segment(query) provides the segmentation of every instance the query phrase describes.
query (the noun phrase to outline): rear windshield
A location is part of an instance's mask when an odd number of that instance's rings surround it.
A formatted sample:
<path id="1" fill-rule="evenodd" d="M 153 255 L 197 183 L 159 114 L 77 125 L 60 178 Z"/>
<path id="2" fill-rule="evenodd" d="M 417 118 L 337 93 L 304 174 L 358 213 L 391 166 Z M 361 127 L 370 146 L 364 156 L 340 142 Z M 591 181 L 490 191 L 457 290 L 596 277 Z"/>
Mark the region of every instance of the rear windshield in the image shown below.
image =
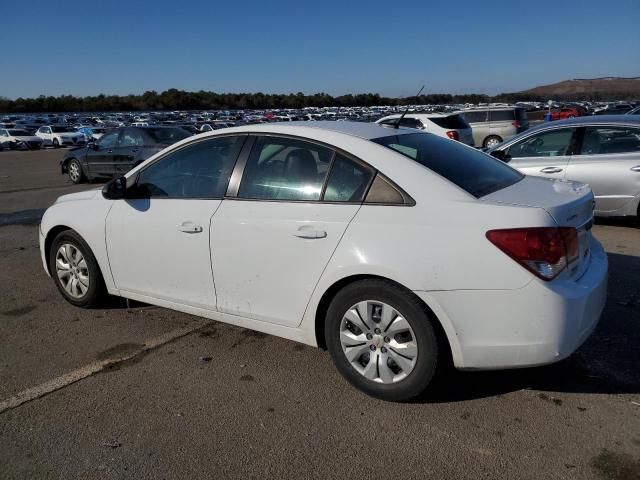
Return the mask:
<path id="1" fill-rule="evenodd" d="M 523 122 L 527 121 L 527 114 L 526 109 L 522 108 L 519 108 L 515 110 L 516 120 L 520 121 L 518 122 Z"/>
<path id="2" fill-rule="evenodd" d="M 424 133 L 416 133 L 381 137 L 372 141 L 396 151 L 416 161 L 440 175 L 477 198 L 484 196 L 507 187 L 521 180 L 525 176 L 495 158 L 451 140 Z"/>
<path id="3" fill-rule="evenodd" d="M 190 137 L 190 133 L 185 130 L 181 128 L 168 128 L 146 128 L 145 130 L 157 143 L 166 144 L 172 144 L 180 140 Z"/>
<path id="4" fill-rule="evenodd" d="M 460 115 L 450 115 L 443 117 L 429 117 L 429 120 L 441 127 L 447 129 L 466 129 L 470 127 L 466 120 Z"/>

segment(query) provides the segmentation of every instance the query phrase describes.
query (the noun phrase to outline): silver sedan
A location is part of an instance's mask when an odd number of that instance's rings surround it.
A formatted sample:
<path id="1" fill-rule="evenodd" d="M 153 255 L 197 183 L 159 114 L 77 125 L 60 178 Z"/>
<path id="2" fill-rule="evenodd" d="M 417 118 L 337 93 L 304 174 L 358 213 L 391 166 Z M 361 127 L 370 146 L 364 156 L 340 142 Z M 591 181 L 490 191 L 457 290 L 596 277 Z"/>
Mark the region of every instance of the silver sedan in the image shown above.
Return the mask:
<path id="1" fill-rule="evenodd" d="M 595 214 L 599 216 L 640 216 L 640 117 L 626 116 L 613 116 L 582 117 L 547 123 L 527 131 L 487 151 L 525 174 L 558 179 L 573 180 L 589 184 L 595 196 Z"/>

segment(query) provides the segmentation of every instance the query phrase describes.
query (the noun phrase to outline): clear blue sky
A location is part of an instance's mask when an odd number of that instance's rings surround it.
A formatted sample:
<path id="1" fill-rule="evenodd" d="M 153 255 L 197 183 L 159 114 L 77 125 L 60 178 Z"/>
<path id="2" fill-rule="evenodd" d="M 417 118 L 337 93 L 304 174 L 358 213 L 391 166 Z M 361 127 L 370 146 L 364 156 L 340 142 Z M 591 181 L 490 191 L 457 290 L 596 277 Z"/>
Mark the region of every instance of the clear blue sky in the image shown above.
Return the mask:
<path id="1" fill-rule="evenodd" d="M 225 92 L 306 93 L 326 92 L 332 94 L 375 92 L 390 96 L 412 95 L 424 83 L 426 93 L 444 92 L 458 93 L 514 91 L 570 78 L 606 76 L 640 76 L 640 0 L 529 0 L 349 1 L 317 0 L 205 1 L 191 0 L 115 1 L 18 0 L 4 4 L 0 28 L 0 96 L 10 97 L 69 94 L 124 94 L 171 88 Z"/>

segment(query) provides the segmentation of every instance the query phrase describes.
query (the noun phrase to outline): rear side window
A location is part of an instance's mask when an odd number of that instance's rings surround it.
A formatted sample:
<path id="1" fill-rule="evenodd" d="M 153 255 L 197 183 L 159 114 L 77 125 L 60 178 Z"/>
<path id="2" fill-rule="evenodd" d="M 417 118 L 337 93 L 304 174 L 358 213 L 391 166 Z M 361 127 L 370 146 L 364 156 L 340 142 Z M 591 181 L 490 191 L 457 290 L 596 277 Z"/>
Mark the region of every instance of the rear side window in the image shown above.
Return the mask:
<path id="1" fill-rule="evenodd" d="M 325 201 L 336 202 L 361 202 L 364 195 L 373 175 L 373 170 L 351 160 L 340 154 L 336 154 L 332 167 L 323 198 Z"/>
<path id="2" fill-rule="evenodd" d="M 464 117 L 467 122 L 470 123 L 486 122 L 487 120 L 487 111 L 468 111 L 464 112 Z"/>
<path id="3" fill-rule="evenodd" d="M 414 160 L 440 175 L 477 198 L 484 196 L 507 187 L 521 180 L 525 176 L 502 162 L 490 156 L 452 141 L 435 136 L 419 133 L 402 135 L 388 136 L 372 140 L 374 142 L 396 151 Z"/>
<path id="4" fill-rule="evenodd" d="M 428 119 L 437 125 L 442 128 L 449 129 L 466 129 L 470 127 L 466 120 L 460 115 L 451 115 L 443 117 L 431 117 Z"/>
<path id="5" fill-rule="evenodd" d="M 489 110 L 489 121 L 511 121 L 515 120 L 515 110 Z"/>
<path id="6" fill-rule="evenodd" d="M 273 200 L 316 201 L 320 200 L 323 185 L 328 172 L 333 151 L 325 147 L 312 143 L 295 139 L 265 136 L 257 139 L 254 145 L 244 170 L 237 197 L 243 198 Z"/>
<path id="7" fill-rule="evenodd" d="M 640 129 L 631 127 L 609 127 L 601 126 L 599 127 L 586 127 L 580 152 L 581 155 L 616 154 L 627 153 L 636 153 L 640 152 Z"/>

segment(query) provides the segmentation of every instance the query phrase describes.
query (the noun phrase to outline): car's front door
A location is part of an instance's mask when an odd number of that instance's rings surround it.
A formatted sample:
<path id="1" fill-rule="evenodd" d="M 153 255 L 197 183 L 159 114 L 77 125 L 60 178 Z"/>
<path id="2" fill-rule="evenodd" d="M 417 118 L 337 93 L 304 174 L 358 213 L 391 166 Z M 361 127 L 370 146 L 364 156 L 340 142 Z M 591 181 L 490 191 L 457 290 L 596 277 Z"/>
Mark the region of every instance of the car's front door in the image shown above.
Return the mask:
<path id="1" fill-rule="evenodd" d="M 199 140 L 168 153 L 139 172 L 135 186 L 131 186 L 131 198 L 115 201 L 106 221 L 106 238 L 110 265 L 116 286 L 124 295 L 128 293 L 206 309 L 216 309 L 216 298 L 211 266 L 210 243 L 210 219 L 221 204 L 236 159 L 246 136 L 236 135 Z"/>
<path id="2" fill-rule="evenodd" d="M 106 134 L 99 139 L 95 144 L 87 147 L 86 162 L 87 171 L 91 177 L 98 176 L 111 176 L 115 173 L 114 160 L 114 150 L 117 146 L 119 140 L 120 132 L 115 131 Z"/>
<path id="3" fill-rule="evenodd" d="M 123 174 L 129 171 L 134 165 L 140 151 L 144 146 L 145 141 L 142 133 L 140 129 L 130 127 L 124 129 L 122 133 L 118 144 L 114 151 L 114 169 L 116 174 Z"/>
<path id="4" fill-rule="evenodd" d="M 299 325 L 314 288 L 349 223 L 357 212 L 372 174 L 371 169 L 334 152 L 328 147 L 296 139 L 274 136 L 257 136 L 244 166 L 241 182 L 235 192 L 232 181 L 228 195 L 214 216 L 211 230 L 212 258 L 218 301 L 218 311 L 291 327 Z M 242 156 L 236 168 L 241 169 L 245 160 Z"/>
<path id="5" fill-rule="evenodd" d="M 567 169 L 566 178 L 589 184 L 593 190 L 596 202 L 595 210 L 599 213 L 612 213 L 623 209 L 640 194 L 640 128 L 627 126 L 590 126 L 583 129 L 582 141 L 579 150 L 572 156 Z"/>
<path id="6" fill-rule="evenodd" d="M 560 179 L 565 178 L 566 170 L 574 144 L 576 128 L 558 128 L 531 135 L 509 146 L 505 151 L 504 159 L 513 167 L 528 175 Z"/>

